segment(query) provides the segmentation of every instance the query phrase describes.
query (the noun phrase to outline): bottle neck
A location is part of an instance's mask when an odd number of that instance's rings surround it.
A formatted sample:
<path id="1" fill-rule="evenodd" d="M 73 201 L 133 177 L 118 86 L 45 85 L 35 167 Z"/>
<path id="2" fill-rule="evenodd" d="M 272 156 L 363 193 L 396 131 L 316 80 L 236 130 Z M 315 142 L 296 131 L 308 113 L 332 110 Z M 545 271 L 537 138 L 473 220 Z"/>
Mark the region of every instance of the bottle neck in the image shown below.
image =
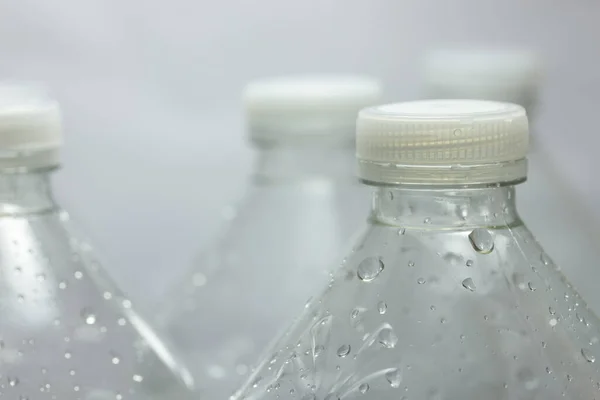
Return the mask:
<path id="1" fill-rule="evenodd" d="M 521 223 L 515 207 L 515 194 L 514 185 L 501 187 L 440 189 L 411 189 L 391 187 L 380 187 L 374 191 L 371 218 L 373 222 L 403 228 L 437 229 L 444 228 L 463 228 L 482 226 L 494 227 L 496 226 L 517 225 Z"/>
<path id="2" fill-rule="evenodd" d="M 279 143 L 272 145 L 260 145 L 254 170 L 254 177 L 258 182 L 269 183 L 274 183 L 290 181 L 320 179 L 355 180 L 355 155 L 353 142 L 346 140 L 329 142 L 317 141 L 312 141 L 296 143 Z"/>
<path id="3" fill-rule="evenodd" d="M 11 216 L 25 214 L 42 213 L 54 209 L 56 205 L 52 191 L 50 176 L 54 169 L 48 169 L 24 172 L 6 173 L 0 173 L 0 215 L 9 215 Z"/>

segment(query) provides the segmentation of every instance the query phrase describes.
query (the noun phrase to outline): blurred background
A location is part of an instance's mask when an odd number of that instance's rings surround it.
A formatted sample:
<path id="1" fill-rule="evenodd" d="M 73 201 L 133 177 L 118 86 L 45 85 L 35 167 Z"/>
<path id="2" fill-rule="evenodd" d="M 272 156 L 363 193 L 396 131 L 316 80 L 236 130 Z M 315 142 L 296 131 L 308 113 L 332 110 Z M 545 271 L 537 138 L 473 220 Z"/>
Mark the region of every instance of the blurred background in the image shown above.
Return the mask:
<path id="1" fill-rule="evenodd" d="M 518 46 L 536 50 L 545 64 L 545 82 L 535 123 L 536 134 L 543 139 L 562 172 L 595 217 L 600 219 L 600 187 L 596 184 L 600 163 L 596 148 L 600 143 L 597 120 L 600 88 L 600 0 L 437 0 L 386 0 L 220 1 L 174 0 L 165 3 L 151 0 L 1 0 L 0 5 L 0 79 L 43 80 L 63 106 L 66 135 L 64 166 L 56 178 L 58 198 L 96 243 L 118 283 L 135 298 L 150 289 L 158 293 L 190 264 L 191 257 L 213 236 L 221 221 L 222 209 L 241 195 L 254 156 L 245 139 L 240 93 L 245 83 L 253 78 L 294 73 L 367 73 L 383 79 L 387 100 L 406 100 L 421 97 L 419 78 L 421 58 L 427 49 L 456 45 L 497 46 Z"/>

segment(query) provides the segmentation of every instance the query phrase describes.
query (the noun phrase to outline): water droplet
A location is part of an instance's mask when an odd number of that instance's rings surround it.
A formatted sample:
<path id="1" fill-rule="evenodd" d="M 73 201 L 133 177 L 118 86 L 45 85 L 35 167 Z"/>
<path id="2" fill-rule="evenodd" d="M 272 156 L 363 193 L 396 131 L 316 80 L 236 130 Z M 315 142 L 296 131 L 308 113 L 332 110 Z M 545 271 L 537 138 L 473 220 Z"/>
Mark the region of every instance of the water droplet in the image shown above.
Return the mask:
<path id="1" fill-rule="evenodd" d="M 517 286 L 519 289 L 524 290 L 525 290 L 526 286 L 524 279 L 525 279 L 523 274 L 517 273 L 513 273 L 512 276 L 512 280 L 516 287 Z"/>
<path id="2" fill-rule="evenodd" d="M 423 278 L 421 277 L 417 279 L 417 283 L 421 285 L 426 283 L 426 280 Z"/>
<path id="3" fill-rule="evenodd" d="M 25 299 L 25 296 L 21 294 L 20 293 L 17 297 L 17 301 L 20 303 L 23 303 Z"/>
<path id="4" fill-rule="evenodd" d="M 71 359 L 72 355 L 72 353 L 68 351 L 67 350 L 64 354 L 64 357 L 67 359 Z"/>
<path id="5" fill-rule="evenodd" d="M 79 280 L 82 279 L 83 275 L 82 271 L 75 271 L 74 276 L 75 278 Z"/>
<path id="6" fill-rule="evenodd" d="M 382 272 L 384 268 L 384 264 L 379 258 L 373 257 L 368 257 L 362 261 L 359 265 L 357 270 L 357 274 L 358 278 L 365 282 L 369 282 L 373 280 Z"/>
<path id="7" fill-rule="evenodd" d="M 356 319 L 359 315 L 360 314 L 360 310 L 358 309 L 353 309 L 351 313 L 351 317 L 352 319 Z"/>
<path id="8" fill-rule="evenodd" d="M 319 356 L 324 352 L 325 348 L 323 345 L 316 345 L 314 349 L 314 353 L 315 357 L 317 357 Z"/>
<path id="9" fill-rule="evenodd" d="M 380 331 L 378 335 L 379 341 L 384 347 L 389 348 L 394 348 L 398 342 L 398 338 L 394 332 L 392 328 L 385 328 Z"/>
<path id="10" fill-rule="evenodd" d="M 143 381 L 143 377 L 142 376 L 138 374 L 134 374 L 132 378 L 135 382 L 139 382 L 138 383 Z"/>
<path id="11" fill-rule="evenodd" d="M 482 254 L 487 254 L 491 253 L 494 248 L 494 241 L 491 233 L 487 229 L 481 228 L 477 228 L 472 231 L 469 235 L 469 239 L 474 249 L 478 252 Z"/>
<path id="12" fill-rule="evenodd" d="M 387 310 L 387 304 L 385 302 L 381 301 L 378 304 L 378 310 L 381 315 L 385 314 Z"/>
<path id="13" fill-rule="evenodd" d="M 431 305 L 430 308 L 431 311 L 435 311 L 436 309 L 435 305 Z"/>
<path id="14" fill-rule="evenodd" d="M 431 219 L 430 217 L 426 217 L 423 222 L 426 224 L 430 224 L 431 223 Z"/>
<path id="15" fill-rule="evenodd" d="M 589 350 L 582 348 L 581 351 L 581 353 L 585 360 L 591 363 L 594 363 L 596 359 L 595 360 L 595 356 L 590 353 Z"/>
<path id="16" fill-rule="evenodd" d="M 367 393 L 370 387 L 369 386 L 367 383 L 364 383 L 360 385 L 358 389 L 361 394 L 363 394 Z"/>
<path id="17" fill-rule="evenodd" d="M 61 222 L 67 222 L 69 219 L 69 213 L 63 210 L 61 211 L 60 211 L 58 215 Z"/>
<path id="18" fill-rule="evenodd" d="M 473 261 L 469 259 L 469 260 L 466 261 L 466 265 L 467 267 L 471 267 L 473 265 Z"/>
<path id="19" fill-rule="evenodd" d="M 345 357 L 349 354 L 351 350 L 351 346 L 349 345 L 343 345 L 338 348 L 337 353 L 338 357 Z"/>
<path id="20" fill-rule="evenodd" d="M 204 286 L 207 282 L 207 278 L 206 277 L 203 273 L 200 272 L 196 272 L 192 277 L 192 284 L 196 287 L 200 287 Z"/>
<path id="21" fill-rule="evenodd" d="M 81 388 L 77 385 L 75 385 L 73 389 L 74 389 L 74 391 L 78 392 L 80 389 Z"/>
<path id="22" fill-rule="evenodd" d="M 415 263 L 413 261 L 409 261 L 408 263 L 408 267 L 412 267 L 411 268 L 415 266 Z"/>
<path id="23" fill-rule="evenodd" d="M 252 382 L 252 386 L 253 388 L 257 388 L 262 380 L 262 377 L 260 376 L 258 377 Z"/>
<path id="24" fill-rule="evenodd" d="M 550 260 L 548 256 L 544 253 L 542 252 L 540 256 L 540 260 L 544 265 L 548 265 L 550 264 Z"/>
<path id="25" fill-rule="evenodd" d="M 462 285 L 464 288 L 469 290 L 473 292 L 476 290 L 476 287 L 472 279 L 473 278 L 467 278 L 462 281 Z"/>
<path id="26" fill-rule="evenodd" d="M 66 281 L 60 281 L 58 285 L 59 289 L 63 290 L 67 288 L 67 284 Z"/>
<path id="27" fill-rule="evenodd" d="M 554 311 L 553 307 L 549 307 L 549 313 L 553 315 L 555 314 L 555 309 Z"/>
<path id="28" fill-rule="evenodd" d="M 549 325 L 553 327 L 557 325 L 558 321 L 556 318 L 553 318 L 549 320 Z"/>
<path id="29" fill-rule="evenodd" d="M 112 297 L 112 293 L 108 291 L 105 291 L 103 294 L 104 299 L 106 300 L 110 300 Z"/>
<path id="30" fill-rule="evenodd" d="M 41 282 L 45 281 L 46 277 L 47 276 L 43 273 L 40 273 L 36 275 L 36 279 L 40 282 Z"/>
<path id="31" fill-rule="evenodd" d="M 126 319 L 122 317 L 118 319 L 117 322 L 119 326 L 125 326 L 126 324 Z"/>
<path id="32" fill-rule="evenodd" d="M 81 310 L 81 315 L 87 325 L 92 325 L 96 323 L 96 315 L 89 309 L 85 308 Z"/>
<path id="33" fill-rule="evenodd" d="M 400 228 L 398 231 L 398 235 L 400 236 L 405 234 L 406 230 L 405 228 Z"/>
<path id="34" fill-rule="evenodd" d="M 117 355 L 113 353 L 111 358 L 111 362 L 116 365 L 120 363 L 120 359 Z"/>
<path id="35" fill-rule="evenodd" d="M 74 376 L 76 373 L 76 371 L 72 369 L 69 371 L 69 375 Z"/>
<path id="36" fill-rule="evenodd" d="M 8 380 L 9 386 L 13 387 L 18 385 L 20 381 L 19 380 L 17 377 L 8 377 Z"/>
<path id="37" fill-rule="evenodd" d="M 528 287 L 531 291 L 535 291 L 536 289 L 535 285 L 531 282 L 528 282 Z"/>
<path id="38" fill-rule="evenodd" d="M 130 300 L 126 299 L 125 298 L 122 302 L 122 306 L 127 309 L 130 309 L 132 306 L 132 304 Z"/>
<path id="39" fill-rule="evenodd" d="M 402 379 L 401 374 L 399 369 L 392 369 L 385 374 L 385 377 L 391 387 L 395 388 L 399 388 L 402 381 Z"/>

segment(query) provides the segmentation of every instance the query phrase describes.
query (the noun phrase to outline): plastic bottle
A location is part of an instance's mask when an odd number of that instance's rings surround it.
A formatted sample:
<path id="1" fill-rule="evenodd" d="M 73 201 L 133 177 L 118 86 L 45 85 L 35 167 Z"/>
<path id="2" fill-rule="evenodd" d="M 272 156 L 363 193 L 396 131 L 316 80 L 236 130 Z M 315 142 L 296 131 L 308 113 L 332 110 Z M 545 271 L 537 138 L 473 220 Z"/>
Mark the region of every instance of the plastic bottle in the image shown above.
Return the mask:
<path id="1" fill-rule="evenodd" d="M 106 276 L 93 255 L 89 244 L 74 236 L 68 214 L 54 200 L 50 178 L 60 164 L 59 152 L 62 146 L 62 132 L 59 106 L 33 85 L 7 84 L 0 85 L 0 275 L 0 313 L 0 395 L 12 399 L 84 399 L 89 400 L 186 398 L 193 386 L 193 379 L 157 336 L 134 310 L 129 300 L 125 298 Z"/>
<path id="2" fill-rule="evenodd" d="M 592 214 L 576 194 L 574 189 L 560 172 L 560 167 L 550 156 L 546 137 L 553 132 L 538 132 L 534 121 L 530 141 L 528 181 L 519 188 L 517 202 L 527 224 L 552 258 L 564 269 L 567 276 L 596 311 L 600 310 L 600 295 L 596 282 L 600 275 L 596 266 L 600 256 L 600 234 Z M 530 122 L 538 107 L 538 100 L 542 79 L 541 61 L 529 51 L 504 49 L 488 50 L 465 49 L 459 50 L 447 49 L 432 52 L 427 56 L 424 69 L 425 93 L 429 98 L 463 98 L 505 101 L 520 104 L 526 108 Z"/>
<path id="3" fill-rule="evenodd" d="M 366 400 L 429 399 L 591 399 L 598 396 L 600 373 L 596 361 L 600 355 L 600 322 L 555 266 L 520 219 L 515 203 L 515 189 L 525 179 L 528 126 L 525 109 L 515 104 L 470 100 L 428 100 L 368 108 L 360 112 L 357 127 L 357 154 L 360 178 L 374 189 L 374 200 L 366 230 L 324 292 L 316 297 L 232 399 L 258 400 L 285 399 L 362 399 Z"/>
<path id="4" fill-rule="evenodd" d="M 293 312 L 303 308 L 310 293 L 328 278 L 328 263 L 335 259 L 364 217 L 359 211 L 369 203 L 368 193 L 358 183 L 352 172 L 354 160 L 354 132 L 357 111 L 364 106 L 376 103 L 380 95 L 379 83 L 370 78 L 350 76 L 305 76 L 267 79 L 249 84 L 244 94 L 250 140 L 258 152 L 250 186 L 227 229 L 214 246 L 203 254 L 181 282 L 173 288 L 160 314 L 159 320 L 184 352 L 199 388 L 199 395 L 209 399 L 227 398 L 274 335 L 284 328 Z"/>

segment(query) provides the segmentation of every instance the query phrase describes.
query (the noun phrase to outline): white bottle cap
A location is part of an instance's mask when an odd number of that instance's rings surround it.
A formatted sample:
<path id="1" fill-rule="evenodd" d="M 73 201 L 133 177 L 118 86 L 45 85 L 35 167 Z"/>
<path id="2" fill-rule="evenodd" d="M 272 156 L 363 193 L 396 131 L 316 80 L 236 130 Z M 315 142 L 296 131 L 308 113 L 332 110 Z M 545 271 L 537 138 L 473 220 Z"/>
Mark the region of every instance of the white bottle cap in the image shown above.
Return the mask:
<path id="1" fill-rule="evenodd" d="M 417 185 L 481 185 L 497 183 L 516 183 L 526 178 L 526 157 L 528 146 L 528 121 L 524 108 L 515 104 L 476 100 L 425 100 L 385 105 L 365 109 L 360 112 L 357 123 L 356 147 L 360 178 L 367 182 L 386 184 Z"/>
<path id="2" fill-rule="evenodd" d="M 256 81 L 247 85 L 244 94 L 244 100 L 251 138 L 255 141 L 284 141 L 293 139 L 310 137 L 329 138 L 333 136 L 342 136 L 352 140 L 355 130 L 357 112 L 364 107 L 377 104 L 381 97 L 381 87 L 378 81 L 370 77 L 337 75 L 326 76 L 302 76 L 280 77 Z"/>
<path id="3" fill-rule="evenodd" d="M 541 70 L 539 62 L 535 54 L 524 50 L 502 49 L 455 49 L 436 50 L 428 54 L 425 60 L 425 90 L 428 98 L 465 98 L 512 102 L 524 106 L 530 117 L 537 100 L 538 92 L 541 79 Z"/>
<path id="4" fill-rule="evenodd" d="M 34 86 L 30 85 L 6 83 L 0 83 L 0 168 L 41 168 L 59 165 L 59 151 L 62 145 L 62 132 L 60 108 L 57 103 L 46 96 L 45 92 Z"/>

